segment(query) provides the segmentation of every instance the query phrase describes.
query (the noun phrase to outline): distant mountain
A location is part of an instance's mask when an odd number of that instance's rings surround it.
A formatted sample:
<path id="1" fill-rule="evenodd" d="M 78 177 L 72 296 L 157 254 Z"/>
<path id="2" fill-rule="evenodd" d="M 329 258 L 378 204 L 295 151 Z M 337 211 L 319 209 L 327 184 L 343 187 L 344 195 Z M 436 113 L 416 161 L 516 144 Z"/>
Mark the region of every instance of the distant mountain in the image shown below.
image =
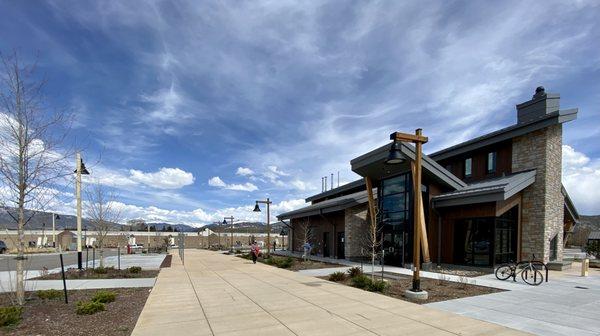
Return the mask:
<path id="1" fill-rule="evenodd" d="M 171 228 L 173 231 L 180 232 L 197 232 L 198 228 L 184 224 L 175 224 L 160 222 L 149 222 L 145 224 L 149 226 L 150 226 L 150 230 L 153 231 L 171 231 Z"/>
<path id="2" fill-rule="evenodd" d="M 42 229 L 45 223 L 45 229 L 52 229 L 52 213 L 46 212 L 27 210 L 26 213 L 26 219 L 33 215 L 29 221 L 25 226 L 25 229 L 31 230 Z M 16 229 L 17 225 L 16 220 L 11 216 L 17 217 L 16 209 L 7 207 L 2 207 L 0 210 L 0 229 Z M 59 214 L 60 219 L 56 219 L 55 224 L 57 230 L 67 228 L 76 228 L 77 222 L 76 216 Z M 82 218 L 82 227 L 87 227 L 91 229 L 93 225 L 88 219 Z M 116 230 L 121 230 L 121 225 L 118 224 L 114 224 Z"/>
<path id="3" fill-rule="evenodd" d="M 581 228 L 585 227 L 589 227 L 590 228 L 594 231 L 596 231 L 600 230 L 600 215 L 587 216 L 581 215 L 580 218 L 580 222 L 576 227 L 575 225 L 576 230 L 578 226 Z"/>
<path id="4" fill-rule="evenodd" d="M 233 231 L 236 232 L 259 233 L 266 232 L 266 223 L 260 222 L 248 222 L 245 221 L 241 222 L 234 222 L 233 227 Z M 230 232 L 231 230 L 231 225 L 229 224 L 225 225 L 221 223 L 215 223 L 204 226 L 203 228 L 208 228 L 213 231 Z M 281 222 L 271 223 L 271 233 L 280 233 L 284 226 Z"/>

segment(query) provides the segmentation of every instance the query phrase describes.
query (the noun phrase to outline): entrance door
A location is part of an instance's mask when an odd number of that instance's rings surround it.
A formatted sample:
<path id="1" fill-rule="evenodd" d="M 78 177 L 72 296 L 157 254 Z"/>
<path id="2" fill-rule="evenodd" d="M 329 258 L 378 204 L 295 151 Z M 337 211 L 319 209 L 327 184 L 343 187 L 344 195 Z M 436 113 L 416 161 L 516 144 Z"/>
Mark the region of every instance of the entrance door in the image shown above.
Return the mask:
<path id="1" fill-rule="evenodd" d="M 337 249 L 337 258 L 340 259 L 345 259 L 345 237 L 344 232 L 338 232 L 337 235 L 337 243 L 336 241 Z"/>
<path id="2" fill-rule="evenodd" d="M 323 235 L 323 257 L 330 257 L 329 236 L 329 232 L 324 232 Z"/>
<path id="3" fill-rule="evenodd" d="M 406 240 L 405 233 L 401 231 L 390 231 L 388 232 L 384 232 L 383 236 L 383 240 L 382 247 L 385 251 L 385 259 L 384 261 L 386 265 L 399 266 L 403 266 L 406 260 Z"/>

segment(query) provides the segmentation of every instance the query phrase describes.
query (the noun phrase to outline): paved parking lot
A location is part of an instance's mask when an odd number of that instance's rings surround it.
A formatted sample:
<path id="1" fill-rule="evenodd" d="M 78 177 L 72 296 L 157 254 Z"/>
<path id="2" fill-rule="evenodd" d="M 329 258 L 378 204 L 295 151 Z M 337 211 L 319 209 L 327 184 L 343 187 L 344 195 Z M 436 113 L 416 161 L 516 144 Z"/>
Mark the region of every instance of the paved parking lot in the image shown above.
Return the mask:
<path id="1" fill-rule="evenodd" d="M 485 322 L 342 285 L 262 264 L 253 264 L 248 260 L 203 250 L 185 250 L 185 268 L 174 254 L 172 267 L 162 270 L 133 331 L 133 335 L 163 335 L 167 334 L 196 335 L 401 335 L 519 335 L 524 333 L 492 323 Z"/>
<path id="2" fill-rule="evenodd" d="M 600 335 L 600 269 L 590 269 L 590 275 L 584 278 L 578 275 L 580 264 L 576 262 L 569 272 L 552 272 L 548 283 L 544 282 L 539 286 L 520 286 L 510 291 L 429 304 L 427 306 L 457 313 L 466 316 L 507 326 L 513 328 L 541 335 Z"/>

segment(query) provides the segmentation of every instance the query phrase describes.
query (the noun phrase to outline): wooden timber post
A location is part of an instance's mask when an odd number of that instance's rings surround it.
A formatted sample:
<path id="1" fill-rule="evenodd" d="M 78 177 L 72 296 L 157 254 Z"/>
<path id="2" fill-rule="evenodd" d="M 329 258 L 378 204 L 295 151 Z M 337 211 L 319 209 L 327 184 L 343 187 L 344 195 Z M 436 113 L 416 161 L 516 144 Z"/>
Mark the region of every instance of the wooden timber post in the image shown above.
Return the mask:
<path id="1" fill-rule="evenodd" d="M 411 291 L 414 292 L 422 292 L 420 286 L 420 268 L 421 258 L 420 254 L 421 244 L 421 227 L 424 227 L 424 214 L 422 219 L 421 212 L 423 211 L 422 208 L 421 181 L 422 171 L 421 167 L 422 163 L 422 145 L 428 141 L 428 138 L 422 135 L 422 129 L 416 129 L 415 135 L 397 132 L 391 134 L 389 139 L 395 142 L 410 142 L 415 144 L 415 154 L 413 178 L 414 187 L 413 190 L 413 217 L 414 221 L 413 228 L 414 233 L 413 240 L 413 285 Z"/>
<path id="2" fill-rule="evenodd" d="M 421 247 L 421 251 L 423 255 L 423 263 L 429 263 L 431 262 L 429 250 L 428 239 L 426 227 L 425 222 L 424 208 L 423 204 L 422 195 L 414 195 L 417 197 L 421 198 L 421 205 L 419 208 L 418 214 L 420 223 L 420 231 Z M 411 162 L 411 171 L 413 176 L 415 176 L 415 166 L 414 162 Z M 413 188 L 417 189 L 416 188 L 414 183 L 415 179 L 413 177 Z"/>

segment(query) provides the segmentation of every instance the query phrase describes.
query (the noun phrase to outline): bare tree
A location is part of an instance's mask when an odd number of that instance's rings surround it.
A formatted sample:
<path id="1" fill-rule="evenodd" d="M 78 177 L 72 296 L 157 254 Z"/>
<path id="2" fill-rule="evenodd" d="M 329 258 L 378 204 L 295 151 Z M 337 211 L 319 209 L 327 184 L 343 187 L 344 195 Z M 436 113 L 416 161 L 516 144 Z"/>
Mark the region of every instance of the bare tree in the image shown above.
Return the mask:
<path id="1" fill-rule="evenodd" d="M 97 245 L 99 249 L 100 267 L 104 268 L 104 261 L 103 259 L 105 238 L 109 232 L 114 230 L 115 224 L 119 222 L 121 218 L 121 211 L 116 202 L 117 197 L 113 190 L 97 182 L 89 186 L 86 192 L 87 200 L 86 205 L 87 215 L 91 222 L 93 227 L 97 234 Z"/>
<path id="2" fill-rule="evenodd" d="M 381 241 L 380 236 L 381 236 L 382 228 L 377 222 L 377 217 L 379 213 L 379 210 L 376 206 L 374 209 L 375 214 L 371 214 L 369 210 L 367 215 L 368 233 L 362 237 L 361 242 L 362 247 L 363 246 L 364 250 L 368 251 L 368 256 L 370 257 L 371 265 L 371 278 L 374 279 L 375 269 L 375 262 L 378 254 L 378 250 L 381 245 Z"/>
<path id="3" fill-rule="evenodd" d="M 35 65 L 22 65 L 15 51 L 9 56 L 0 55 L 2 66 L 0 73 L 0 175 L 3 192 L 3 201 L 11 210 L 6 210 L 17 223 L 18 236 L 17 241 L 16 285 L 16 300 L 19 305 L 24 305 L 24 271 L 25 245 L 24 228 L 36 213 L 25 209 L 42 210 L 58 193 L 60 186 L 57 180 L 69 174 L 71 169 L 66 168 L 66 158 L 72 152 L 60 147 L 70 127 L 70 121 L 66 113 L 49 111 L 44 105 L 43 89 L 45 81 L 35 78 Z"/>
<path id="4" fill-rule="evenodd" d="M 299 240 L 304 250 L 304 256 L 305 260 L 309 259 L 310 255 L 310 249 L 306 250 L 305 246 L 310 245 L 314 237 L 314 233 L 312 227 L 311 227 L 309 218 L 305 218 L 299 222 L 297 231 L 298 233 L 297 237 Z"/>

